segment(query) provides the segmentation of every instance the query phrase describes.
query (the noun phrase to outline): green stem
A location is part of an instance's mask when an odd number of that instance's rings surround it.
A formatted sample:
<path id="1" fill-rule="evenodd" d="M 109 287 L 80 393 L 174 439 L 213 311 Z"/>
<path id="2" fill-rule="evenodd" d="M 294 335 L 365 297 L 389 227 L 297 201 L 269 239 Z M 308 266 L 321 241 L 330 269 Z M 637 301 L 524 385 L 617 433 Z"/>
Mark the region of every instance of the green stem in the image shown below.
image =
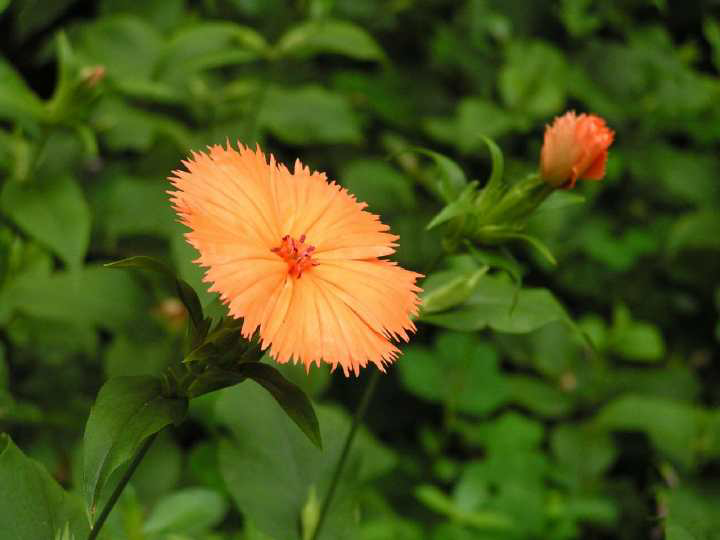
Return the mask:
<path id="1" fill-rule="evenodd" d="M 310 540 L 318 540 L 322 526 L 326 517 L 350 450 L 354 438 L 364 416 L 378 381 L 380 372 L 379 370 L 374 370 L 368 383 L 365 389 L 359 405 L 355 412 L 350 430 L 347 436 L 339 459 L 337 463 L 326 495 L 323 502 L 315 529 Z"/>
<path id="2" fill-rule="evenodd" d="M 111 511 L 137 468 L 157 436 L 158 431 L 147 438 L 137 453 L 132 460 L 123 476 L 110 497 L 98 518 L 95 522 L 88 537 L 88 540 L 95 540 L 98 536 Z"/>

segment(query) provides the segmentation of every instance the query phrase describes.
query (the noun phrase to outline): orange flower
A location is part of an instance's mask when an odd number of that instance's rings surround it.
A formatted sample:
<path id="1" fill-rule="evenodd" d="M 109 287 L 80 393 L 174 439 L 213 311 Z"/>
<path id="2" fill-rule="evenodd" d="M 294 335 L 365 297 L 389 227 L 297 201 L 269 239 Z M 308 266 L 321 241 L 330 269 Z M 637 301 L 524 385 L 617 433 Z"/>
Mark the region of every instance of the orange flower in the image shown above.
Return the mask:
<path id="1" fill-rule="evenodd" d="M 389 228 L 336 182 L 327 182 L 325 174 L 311 171 L 297 160 L 292 173 L 271 155 L 269 162 L 259 148 L 255 152 L 239 144 L 239 152 L 229 146 L 212 146 L 207 153 L 193 153 L 192 158 L 183 162 L 188 171 L 178 170 L 169 179 L 177 190 L 169 192 L 180 221 L 192 230 L 185 237 L 201 254 L 195 262 L 207 268 L 204 280 L 212 284 L 210 291 L 218 292 L 233 318 L 243 318 L 242 333 L 248 339 L 258 330 L 262 349 L 270 347 L 270 353 L 280 363 L 301 361 L 308 368 L 313 363 L 327 362 L 335 368 L 339 364 L 347 376 L 372 362 L 382 371 L 400 352 L 390 339 L 407 339 L 415 327 L 409 316 L 417 313 L 419 302 L 415 280 L 422 276 L 381 258 L 393 253 L 398 237 L 387 232 Z"/>
<path id="2" fill-rule="evenodd" d="M 599 180 L 603 178 L 608 154 L 608 149 L 614 140 L 614 132 L 607 127 L 603 119 L 595 115 L 580 114 L 578 117 L 573 110 L 560 117 L 556 117 L 552 125 L 546 127 L 541 155 L 541 172 L 543 179 L 555 187 L 568 189 L 573 187 L 578 179 Z"/>

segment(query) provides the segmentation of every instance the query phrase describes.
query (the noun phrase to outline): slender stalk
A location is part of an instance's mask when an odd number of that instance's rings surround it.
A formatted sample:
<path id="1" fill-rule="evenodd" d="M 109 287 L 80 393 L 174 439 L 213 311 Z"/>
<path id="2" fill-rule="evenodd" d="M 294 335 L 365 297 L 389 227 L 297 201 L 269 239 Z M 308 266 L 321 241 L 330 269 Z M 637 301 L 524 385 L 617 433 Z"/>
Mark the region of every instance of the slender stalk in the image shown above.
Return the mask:
<path id="1" fill-rule="evenodd" d="M 318 540 L 321 529 L 327 514 L 349 453 L 354 438 L 364 416 L 378 382 L 380 371 L 376 369 L 373 372 L 361 398 L 361 400 L 355 412 L 350 430 L 345 440 L 343 448 L 339 459 L 336 465 L 328 490 L 323 502 L 315 529 L 310 540 Z"/>
<path id="2" fill-rule="evenodd" d="M 156 432 L 147 438 L 132 460 L 123 476 L 110 497 L 94 524 L 88 537 L 88 540 L 95 540 L 98 536 L 111 511 L 137 468 L 155 439 L 158 433 Z"/>

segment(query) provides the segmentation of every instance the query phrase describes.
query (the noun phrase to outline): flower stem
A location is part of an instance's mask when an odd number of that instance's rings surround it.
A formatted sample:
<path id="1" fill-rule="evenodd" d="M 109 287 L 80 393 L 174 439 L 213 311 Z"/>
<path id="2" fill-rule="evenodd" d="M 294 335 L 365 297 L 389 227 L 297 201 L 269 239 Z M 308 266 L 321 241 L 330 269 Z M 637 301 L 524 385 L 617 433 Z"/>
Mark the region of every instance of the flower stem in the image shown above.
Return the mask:
<path id="1" fill-rule="evenodd" d="M 373 370 L 372 374 L 361 398 L 361 400 L 355 412 L 350 430 L 345 440 L 343 448 L 339 459 L 336 465 L 328 490 L 323 502 L 315 529 L 310 540 L 318 540 L 322 526 L 326 517 L 351 447 L 354 438 L 364 416 L 379 379 L 380 370 Z"/>
<path id="2" fill-rule="evenodd" d="M 88 537 L 88 540 L 95 540 L 98 536 L 111 511 L 137 468 L 155 439 L 158 433 L 156 432 L 148 437 L 143 443 L 141 447 L 133 458 L 126 471 L 113 492 L 94 524 Z"/>

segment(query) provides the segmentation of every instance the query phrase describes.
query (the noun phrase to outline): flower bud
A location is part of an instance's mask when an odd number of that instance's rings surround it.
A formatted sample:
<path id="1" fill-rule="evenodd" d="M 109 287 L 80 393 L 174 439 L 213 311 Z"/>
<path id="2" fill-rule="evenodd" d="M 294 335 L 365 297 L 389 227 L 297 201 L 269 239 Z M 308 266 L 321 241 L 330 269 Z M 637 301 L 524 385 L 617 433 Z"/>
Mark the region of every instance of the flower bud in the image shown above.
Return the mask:
<path id="1" fill-rule="evenodd" d="M 585 114 L 576 115 L 573 110 L 555 119 L 552 125 L 546 127 L 541 155 L 541 176 L 548 183 L 557 188 L 571 189 L 578 179 L 599 180 L 604 177 L 608 150 L 614 139 L 614 132 L 608 128 L 604 120 L 598 116 Z"/>

